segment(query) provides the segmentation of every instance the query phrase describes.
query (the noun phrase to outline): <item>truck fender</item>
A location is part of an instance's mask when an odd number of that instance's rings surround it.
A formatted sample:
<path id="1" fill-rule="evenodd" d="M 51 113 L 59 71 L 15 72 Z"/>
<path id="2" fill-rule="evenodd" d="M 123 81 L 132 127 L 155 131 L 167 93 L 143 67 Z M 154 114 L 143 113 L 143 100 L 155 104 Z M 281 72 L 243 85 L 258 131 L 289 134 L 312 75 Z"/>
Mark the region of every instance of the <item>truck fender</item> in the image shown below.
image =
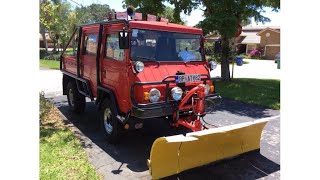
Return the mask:
<path id="1" fill-rule="evenodd" d="M 118 104 L 116 98 L 116 97 L 113 92 L 112 90 L 102 87 L 98 87 L 98 92 L 97 90 L 98 94 L 97 97 L 96 102 L 95 102 L 98 107 L 98 110 L 100 110 L 102 102 L 103 102 L 105 98 L 107 98 L 111 101 L 112 107 L 111 107 L 113 111 L 116 115 L 119 115 L 119 109 Z"/>
<path id="2" fill-rule="evenodd" d="M 63 74 L 62 86 L 63 94 L 63 95 L 67 95 L 67 88 L 68 82 L 73 81 L 75 81 L 75 79 L 65 74 Z"/>

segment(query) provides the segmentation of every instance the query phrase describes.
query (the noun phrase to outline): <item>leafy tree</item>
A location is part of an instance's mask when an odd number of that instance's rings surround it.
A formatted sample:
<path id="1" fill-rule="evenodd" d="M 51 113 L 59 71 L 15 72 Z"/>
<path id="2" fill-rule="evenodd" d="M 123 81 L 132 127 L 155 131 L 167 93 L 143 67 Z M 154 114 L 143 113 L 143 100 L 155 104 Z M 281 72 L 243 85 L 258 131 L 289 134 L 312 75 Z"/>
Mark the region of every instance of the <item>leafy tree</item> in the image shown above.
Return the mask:
<path id="1" fill-rule="evenodd" d="M 53 41 L 55 45 L 54 48 L 54 52 L 56 48 L 56 44 L 57 44 L 59 48 L 64 47 L 66 43 L 69 39 L 71 34 L 68 32 L 70 32 L 68 19 L 69 15 L 71 12 L 71 5 L 67 1 L 61 0 L 52 0 L 53 4 L 55 4 L 57 7 L 55 11 L 55 16 L 57 19 L 57 21 L 52 28 L 52 30 L 50 34 Z"/>
<path id="2" fill-rule="evenodd" d="M 114 11 L 113 9 L 110 9 L 109 5 L 105 4 L 92 4 L 88 6 L 76 7 L 75 9 L 76 17 L 78 18 L 80 23 L 91 23 L 105 20 L 109 12 Z"/>
<path id="3" fill-rule="evenodd" d="M 109 12 L 114 10 L 110 9 L 109 5 L 105 4 L 92 4 L 88 6 L 83 6 L 72 9 L 70 3 L 65 0 L 40 0 L 40 31 L 43 37 L 46 48 L 45 33 L 47 30 L 54 44 L 54 48 L 53 51 L 55 52 L 58 47 L 64 47 L 75 29 L 77 25 L 85 23 L 90 23 L 104 20 Z"/>
<path id="4" fill-rule="evenodd" d="M 135 11 L 143 14 L 143 19 L 147 19 L 147 14 L 150 14 L 166 18 L 171 22 L 179 24 L 185 24 L 185 22 L 181 19 L 180 14 L 180 12 L 175 10 L 175 9 L 168 6 L 166 6 L 161 2 L 163 1 L 155 0 L 125 0 L 122 2 L 126 3 L 123 5 L 123 8 L 125 8 L 129 5 L 131 5 L 136 8 Z"/>
<path id="5" fill-rule="evenodd" d="M 46 31 L 46 29 L 48 30 L 52 28 L 50 27 L 53 27 L 56 22 L 57 24 L 57 19 L 55 16 L 55 10 L 57 7 L 52 4 L 49 0 L 41 0 L 40 3 L 40 31 L 42 35 L 45 49 L 46 49 L 46 52 L 48 52 L 46 39 L 45 35 Z"/>
<path id="6" fill-rule="evenodd" d="M 168 22 L 179 24 L 183 24 L 181 25 L 187 24 L 184 21 L 179 18 L 180 19 L 175 19 L 174 16 L 174 8 L 167 6 L 166 6 L 163 12 L 158 14 L 158 16 L 165 18 L 166 18 L 170 21 Z"/>
<path id="7" fill-rule="evenodd" d="M 52 51 L 56 51 L 56 46 L 59 45 L 59 40 L 61 41 L 62 45 L 64 45 L 70 35 L 68 32 L 68 18 L 70 11 L 70 7 L 71 7 L 69 3 L 63 0 L 41 0 L 40 3 L 40 25 L 41 29 L 40 30 L 46 45 L 45 36 L 46 29 L 49 33 L 49 35 L 52 40 L 54 44 L 54 50 Z M 46 50 L 47 52 L 47 47 Z"/>
<path id="8" fill-rule="evenodd" d="M 125 0 L 122 2 L 126 3 L 122 6 L 125 8 L 129 5 L 131 5 L 136 8 L 135 9 L 136 12 L 142 13 L 143 17 L 143 19 L 146 19 L 147 15 L 148 14 L 159 15 L 159 14 L 164 12 L 165 10 L 165 5 L 161 2 L 163 1 L 157 0 Z"/>

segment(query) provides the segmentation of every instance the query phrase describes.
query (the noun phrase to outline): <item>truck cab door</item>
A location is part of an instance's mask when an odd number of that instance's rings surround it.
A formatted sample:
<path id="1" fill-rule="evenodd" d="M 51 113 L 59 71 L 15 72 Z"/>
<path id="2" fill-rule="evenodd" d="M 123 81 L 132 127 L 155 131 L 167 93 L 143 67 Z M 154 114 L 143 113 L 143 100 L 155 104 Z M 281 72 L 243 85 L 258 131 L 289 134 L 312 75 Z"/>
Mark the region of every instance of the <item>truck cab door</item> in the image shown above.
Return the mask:
<path id="1" fill-rule="evenodd" d="M 82 45 L 80 59 L 80 76 L 85 79 L 89 80 L 90 84 L 90 86 L 92 89 L 93 95 L 96 96 L 96 91 L 93 91 L 97 88 L 96 75 L 96 56 L 98 44 L 98 31 L 88 31 L 84 30 L 83 32 L 82 41 Z"/>
<path id="2" fill-rule="evenodd" d="M 125 111 L 128 105 L 129 93 L 129 87 L 128 83 L 129 81 L 127 64 L 125 56 L 125 52 L 129 50 L 119 49 L 119 31 L 121 31 L 125 24 L 113 24 L 107 26 L 104 34 L 103 47 L 103 56 L 101 59 L 101 84 L 106 87 L 111 88 L 117 97 L 118 104 L 121 110 Z"/>

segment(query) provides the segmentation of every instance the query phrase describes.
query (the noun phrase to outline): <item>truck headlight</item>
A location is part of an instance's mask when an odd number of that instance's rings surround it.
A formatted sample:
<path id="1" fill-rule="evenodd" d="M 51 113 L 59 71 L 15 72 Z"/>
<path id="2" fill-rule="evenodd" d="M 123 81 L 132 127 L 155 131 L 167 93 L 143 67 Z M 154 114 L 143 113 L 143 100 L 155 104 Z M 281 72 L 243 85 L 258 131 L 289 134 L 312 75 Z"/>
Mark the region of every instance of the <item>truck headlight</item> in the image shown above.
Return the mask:
<path id="1" fill-rule="evenodd" d="M 171 92 L 173 99 L 177 101 L 180 100 L 181 100 L 183 93 L 182 89 L 179 87 L 176 87 L 172 88 Z"/>
<path id="2" fill-rule="evenodd" d="M 161 94 L 159 90 L 155 88 L 152 88 L 149 92 L 149 98 L 150 102 L 157 102 L 160 98 Z"/>
<path id="3" fill-rule="evenodd" d="M 217 62 L 213 61 L 210 61 L 209 63 L 211 71 L 212 70 L 216 69 L 217 65 Z"/>
<path id="4" fill-rule="evenodd" d="M 134 64 L 134 68 L 137 73 L 138 73 L 144 70 L 144 63 L 140 61 L 136 61 Z"/>
<path id="5" fill-rule="evenodd" d="M 204 86 L 206 87 L 205 92 L 207 96 L 210 90 L 210 86 L 207 84 Z"/>

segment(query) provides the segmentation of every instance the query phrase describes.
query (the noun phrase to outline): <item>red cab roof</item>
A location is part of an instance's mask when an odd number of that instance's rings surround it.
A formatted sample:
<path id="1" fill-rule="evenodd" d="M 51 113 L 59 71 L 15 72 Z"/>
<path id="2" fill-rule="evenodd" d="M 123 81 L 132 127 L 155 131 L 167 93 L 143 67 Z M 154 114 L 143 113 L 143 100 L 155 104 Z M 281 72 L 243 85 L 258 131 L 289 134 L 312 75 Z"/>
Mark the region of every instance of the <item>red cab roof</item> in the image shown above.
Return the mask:
<path id="1" fill-rule="evenodd" d="M 198 34 L 202 35 L 202 29 L 196 28 L 178 24 L 170 23 L 155 21 L 131 21 L 129 22 L 129 26 L 132 30 L 132 28 L 147 29 L 153 30 L 168 31 L 174 32 L 187 33 Z"/>

